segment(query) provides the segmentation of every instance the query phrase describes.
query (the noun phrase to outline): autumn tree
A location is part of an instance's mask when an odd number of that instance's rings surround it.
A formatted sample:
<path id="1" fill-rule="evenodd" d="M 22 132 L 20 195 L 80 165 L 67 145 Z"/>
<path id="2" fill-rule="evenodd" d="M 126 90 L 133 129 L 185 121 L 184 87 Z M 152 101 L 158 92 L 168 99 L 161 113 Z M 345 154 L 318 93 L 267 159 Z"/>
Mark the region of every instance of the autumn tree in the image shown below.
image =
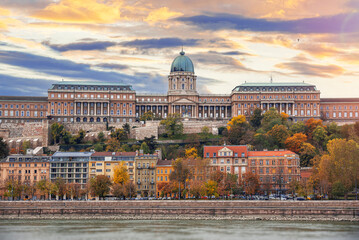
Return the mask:
<path id="1" fill-rule="evenodd" d="M 124 187 L 123 185 L 118 183 L 114 183 L 112 186 L 111 193 L 112 191 L 112 195 L 118 198 L 122 198 L 125 195 L 124 191 Z"/>
<path id="2" fill-rule="evenodd" d="M 127 138 L 131 137 L 130 136 L 130 125 L 127 123 L 123 124 L 122 127 L 123 129 L 127 135 Z"/>
<path id="3" fill-rule="evenodd" d="M 172 162 L 173 171 L 169 174 L 171 175 L 169 176 L 171 181 L 175 181 L 178 183 L 179 187 L 179 198 L 181 195 L 181 182 L 184 186 L 186 181 L 190 176 L 190 170 L 187 161 L 181 158 L 179 158 Z"/>
<path id="4" fill-rule="evenodd" d="M 111 188 L 110 188 L 112 184 L 110 179 L 107 176 L 103 175 L 99 175 L 90 179 L 90 191 L 91 195 L 95 196 L 99 196 L 100 199 L 110 193 Z"/>
<path id="5" fill-rule="evenodd" d="M 122 185 L 126 183 L 129 179 L 129 175 L 126 167 L 121 161 L 120 164 L 115 167 L 114 170 L 114 180 L 113 178 L 114 183 Z"/>
<path id="6" fill-rule="evenodd" d="M 242 145 L 251 143 L 253 140 L 254 132 L 251 130 L 249 125 L 244 115 L 239 115 L 237 116 L 232 118 L 227 124 L 227 128 L 226 139 L 230 144 L 237 145 Z"/>
<path id="7" fill-rule="evenodd" d="M 218 191 L 218 183 L 214 181 L 210 180 L 205 183 L 206 194 L 208 197 L 212 197 L 213 196 L 217 197 L 219 196 Z"/>
<path id="8" fill-rule="evenodd" d="M 155 115 L 152 111 L 148 111 L 144 113 L 143 113 L 140 118 L 141 121 L 153 120 L 155 119 Z"/>
<path id="9" fill-rule="evenodd" d="M 253 195 L 258 192 L 259 188 L 259 176 L 256 174 L 250 171 L 243 174 L 243 176 L 242 183 L 244 191 L 247 195 Z"/>
<path id="10" fill-rule="evenodd" d="M 119 128 L 115 129 L 112 133 L 111 131 L 110 137 L 113 139 L 115 139 L 119 141 L 125 140 L 129 139 L 128 138 L 126 131 L 122 128 Z"/>
<path id="11" fill-rule="evenodd" d="M 185 157 L 188 158 L 197 158 L 198 156 L 197 149 L 193 147 L 189 149 L 185 149 Z"/>
<path id="12" fill-rule="evenodd" d="M 73 200 L 75 198 L 79 199 L 81 196 L 81 184 L 77 183 L 69 183 L 68 186 L 68 193 L 71 199 Z"/>
<path id="13" fill-rule="evenodd" d="M 202 196 L 206 194 L 206 191 L 205 182 L 201 180 L 194 180 L 192 179 L 189 184 L 190 188 L 190 189 L 189 193 L 197 199 L 198 199 Z"/>
<path id="14" fill-rule="evenodd" d="M 304 142 L 301 146 L 300 149 L 299 153 L 300 159 L 300 166 L 303 167 L 307 167 L 311 165 L 311 160 L 317 153 L 316 154 L 316 149 L 312 144 Z"/>
<path id="15" fill-rule="evenodd" d="M 246 117 L 243 115 L 239 115 L 234 117 L 227 123 L 227 130 L 230 131 L 233 127 L 245 125 L 247 123 L 246 121 Z"/>
<path id="16" fill-rule="evenodd" d="M 313 132 L 318 126 L 322 126 L 323 128 L 322 120 L 318 119 L 311 118 L 309 119 L 305 122 L 306 131 L 305 129 L 306 133 L 306 134 L 309 140 L 313 139 L 312 138 Z"/>
<path id="17" fill-rule="evenodd" d="M 124 191 L 124 195 L 126 198 L 130 198 L 134 196 L 136 196 L 136 185 L 131 181 L 127 181 L 123 186 Z"/>
<path id="18" fill-rule="evenodd" d="M 168 182 L 160 182 L 157 187 L 158 187 L 157 189 L 160 193 L 160 197 L 168 197 L 168 195 L 170 195 L 172 191 L 171 186 L 172 185 Z"/>
<path id="19" fill-rule="evenodd" d="M 284 143 L 287 149 L 294 152 L 298 154 L 300 151 L 302 144 L 307 140 L 307 136 L 305 134 L 301 133 L 297 133 L 292 136 L 287 138 Z"/>
<path id="20" fill-rule="evenodd" d="M 54 194 L 55 192 L 57 196 L 61 199 L 63 199 L 63 198 L 66 194 L 68 190 L 67 185 L 64 179 L 62 178 L 56 178 L 54 182 L 54 187 L 53 185 Z"/>
<path id="21" fill-rule="evenodd" d="M 328 181 L 332 186 L 335 182 L 339 186 L 341 183 L 346 192 L 347 192 L 353 189 L 356 184 L 357 184 L 359 175 L 359 163 L 358 159 L 359 153 L 359 149 L 358 145 L 355 141 L 351 140 L 339 139 L 334 139 L 329 141 L 327 145 L 328 153 L 322 156 L 319 166 L 320 175 Z"/>

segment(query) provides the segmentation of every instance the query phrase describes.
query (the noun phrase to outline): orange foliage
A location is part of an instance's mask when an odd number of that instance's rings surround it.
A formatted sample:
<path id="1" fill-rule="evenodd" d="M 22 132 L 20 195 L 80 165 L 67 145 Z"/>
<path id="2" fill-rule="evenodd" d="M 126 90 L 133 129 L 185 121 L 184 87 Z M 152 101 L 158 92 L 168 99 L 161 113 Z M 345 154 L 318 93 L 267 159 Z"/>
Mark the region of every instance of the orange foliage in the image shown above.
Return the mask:
<path id="1" fill-rule="evenodd" d="M 309 119 L 305 122 L 307 137 L 308 135 L 308 139 L 312 139 L 312 134 L 314 130 L 315 130 L 317 126 L 322 126 L 323 128 L 322 120 L 318 119 L 311 118 Z"/>
<path id="2" fill-rule="evenodd" d="M 297 133 L 292 136 L 293 137 L 289 137 L 285 140 L 285 144 L 286 148 L 296 153 L 299 153 L 303 143 L 307 140 L 307 136 L 305 134 L 301 133 Z"/>

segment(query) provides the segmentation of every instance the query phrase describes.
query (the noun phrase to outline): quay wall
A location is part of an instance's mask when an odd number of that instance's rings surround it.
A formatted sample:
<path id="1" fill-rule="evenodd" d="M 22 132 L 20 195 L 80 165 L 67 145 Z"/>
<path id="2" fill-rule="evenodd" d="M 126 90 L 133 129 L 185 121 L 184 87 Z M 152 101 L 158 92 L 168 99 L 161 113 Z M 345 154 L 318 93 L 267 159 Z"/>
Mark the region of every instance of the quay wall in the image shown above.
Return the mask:
<path id="1" fill-rule="evenodd" d="M 37 216 L 42 217 L 61 216 L 66 217 L 77 216 L 141 216 L 145 217 L 152 216 L 164 216 L 176 218 L 179 216 L 195 216 L 198 218 L 205 217 L 250 217 L 258 216 L 263 217 L 294 217 L 316 219 L 323 219 L 334 218 L 344 220 L 350 220 L 359 221 L 359 201 L 305 201 L 301 202 L 293 201 L 12 201 L 0 201 L 0 218 Z"/>

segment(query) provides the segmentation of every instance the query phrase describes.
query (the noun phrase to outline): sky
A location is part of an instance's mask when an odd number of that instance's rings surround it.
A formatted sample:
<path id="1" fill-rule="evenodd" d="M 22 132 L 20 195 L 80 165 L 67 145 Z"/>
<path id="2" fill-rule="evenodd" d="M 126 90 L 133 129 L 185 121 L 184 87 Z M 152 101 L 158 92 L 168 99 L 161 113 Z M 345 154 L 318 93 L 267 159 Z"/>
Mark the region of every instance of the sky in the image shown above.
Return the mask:
<path id="1" fill-rule="evenodd" d="M 359 0 L 185 0 L 169 1 L 164 0 L 0 0 L 0 95 L 46 96 L 51 84 L 64 80 L 69 81 L 92 81 L 119 82 L 132 85 L 137 93 L 167 93 L 167 79 L 173 59 L 178 56 L 182 46 L 187 56 L 192 59 L 197 77 L 197 90 L 201 93 L 228 94 L 238 85 L 245 82 L 269 82 L 271 77 L 274 82 L 303 82 L 315 84 L 320 91 L 322 97 L 359 97 Z"/>

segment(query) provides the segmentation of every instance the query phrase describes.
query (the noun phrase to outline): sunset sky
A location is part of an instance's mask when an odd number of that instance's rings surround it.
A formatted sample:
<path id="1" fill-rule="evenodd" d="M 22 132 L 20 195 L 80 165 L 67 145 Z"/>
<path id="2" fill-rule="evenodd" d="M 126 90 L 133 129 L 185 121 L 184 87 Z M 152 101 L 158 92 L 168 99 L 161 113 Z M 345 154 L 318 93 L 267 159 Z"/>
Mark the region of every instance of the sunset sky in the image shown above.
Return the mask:
<path id="1" fill-rule="evenodd" d="M 154 1 L 140 0 L 0 0 L 0 95 L 12 95 L 45 96 L 50 85 L 63 79 L 69 81 L 89 80 L 130 83 L 137 92 L 162 93 L 167 92 L 167 78 L 172 60 L 177 56 L 183 47 L 186 54 L 192 59 L 198 79 L 198 92 L 203 93 L 229 94 L 236 85 L 246 82 L 269 82 L 271 75 L 276 82 L 303 82 L 315 84 L 321 92 L 321 97 L 359 97 L 359 0 L 177 0 L 160 0 Z"/>

